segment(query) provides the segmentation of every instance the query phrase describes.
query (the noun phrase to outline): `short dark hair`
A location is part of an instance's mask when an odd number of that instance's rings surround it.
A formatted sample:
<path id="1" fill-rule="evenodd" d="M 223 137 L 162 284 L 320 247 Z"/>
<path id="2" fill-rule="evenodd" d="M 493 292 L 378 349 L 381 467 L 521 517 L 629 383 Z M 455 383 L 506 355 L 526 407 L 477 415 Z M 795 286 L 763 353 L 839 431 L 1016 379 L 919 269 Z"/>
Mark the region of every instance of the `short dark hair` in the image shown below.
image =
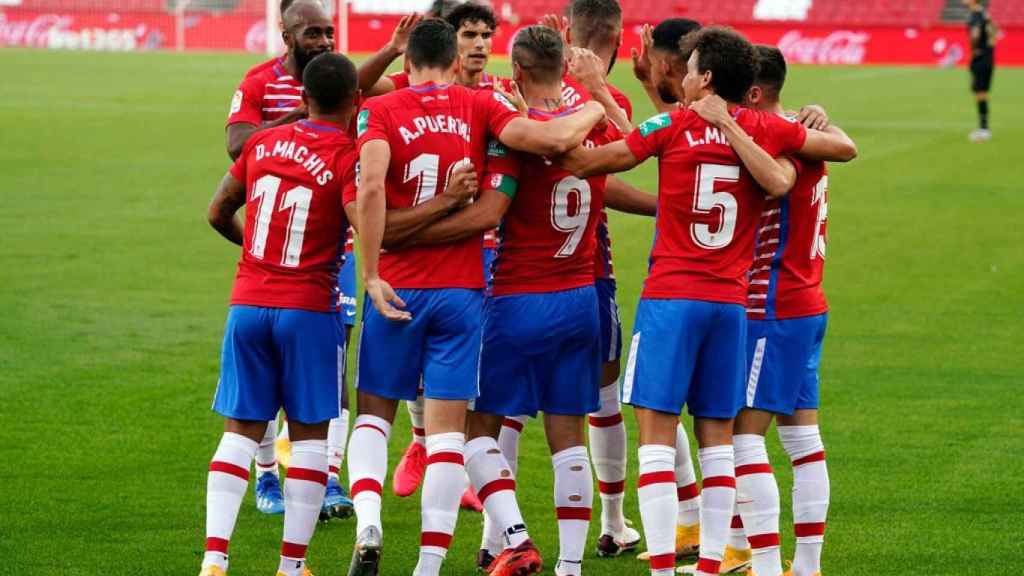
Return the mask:
<path id="1" fill-rule="evenodd" d="M 283 15 L 288 8 L 292 5 L 295 0 L 280 0 L 280 10 L 279 14 Z"/>
<path id="2" fill-rule="evenodd" d="M 764 45 L 756 45 L 755 49 L 758 57 L 758 69 L 754 83 L 762 88 L 762 90 L 770 100 L 777 101 L 785 83 L 787 72 L 787 66 L 785 58 L 780 49 L 774 46 Z"/>
<path id="3" fill-rule="evenodd" d="M 576 45 L 586 47 L 613 41 L 621 31 L 622 25 L 622 10 L 618 0 L 572 0 L 568 10 L 573 41 Z"/>
<path id="4" fill-rule="evenodd" d="M 492 9 L 488 6 L 471 1 L 457 6 L 448 13 L 444 18 L 457 32 L 461 28 L 462 24 L 468 22 L 481 22 L 489 26 L 492 30 L 497 28 L 497 19 Z"/>
<path id="5" fill-rule="evenodd" d="M 697 68 L 700 73 L 712 71 L 711 85 L 717 95 L 730 102 L 737 103 L 741 102 L 752 85 L 757 71 L 757 54 L 752 44 L 744 37 L 730 28 L 720 27 L 709 27 L 689 34 L 680 41 L 680 49 L 687 54 L 698 52 Z"/>
<path id="6" fill-rule="evenodd" d="M 306 96 L 317 104 L 321 111 L 327 113 L 337 112 L 346 104 L 350 105 L 354 102 L 358 84 L 357 74 L 355 66 L 346 56 L 336 53 L 327 52 L 314 57 L 306 66 L 303 72 L 302 81 Z"/>
<path id="7" fill-rule="evenodd" d="M 410 34 L 407 47 L 407 56 L 412 67 L 420 69 L 424 68 L 447 69 L 452 65 L 457 56 L 457 46 L 455 29 L 443 19 L 425 19 L 418 23 L 413 29 Z"/>
<path id="8" fill-rule="evenodd" d="M 680 45 L 681 39 L 692 32 L 698 30 L 702 27 L 697 21 L 681 18 L 669 18 L 659 23 L 652 31 L 653 47 L 659 50 L 682 56 Z"/>
<path id="9" fill-rule="evenodd" d="M 539 25 L 533 25 L 520 30 L 514 38 L 511 56 L 513 62 L 529 73 L 530 77 L 541 83 L 550 83 L 559 81 L 563 74 L 564 52 L 564 44 L 558 32 L 550 28 Z"/>
<path id="10" fill-rule="evenodd" d="M 426 11 L 425 16 L 428 18 L 445 18 L 453 9 L 460 4 L 454 0 L 434 0 L 430 8 Z"/>

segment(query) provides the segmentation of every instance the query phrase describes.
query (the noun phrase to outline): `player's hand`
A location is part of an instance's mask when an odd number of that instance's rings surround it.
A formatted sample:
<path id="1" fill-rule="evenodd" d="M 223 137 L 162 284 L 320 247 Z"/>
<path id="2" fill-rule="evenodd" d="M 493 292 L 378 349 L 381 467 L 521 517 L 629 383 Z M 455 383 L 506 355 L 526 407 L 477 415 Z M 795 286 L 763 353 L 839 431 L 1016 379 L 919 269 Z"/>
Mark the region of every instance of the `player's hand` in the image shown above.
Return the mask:
<path id="1" fill-rule="evenodd" d="M 824 130 L 829 126 L 830 122 L 829 118 L 824 108 L 818 105 L 806 105 L 801 109 L 797 115 L 797 121 L 804 125 L 807 129 Z"/>
<path id="2" fill-rule="evenodd" d="M 422 14 L 414 13 L 403 17 L 393 31 L 392 37 L 389 43 L 390 48 L 398 54 L 404 54 L 407 47 L 409 36 L 412 30 L 422 19 Z"/>
<path id="3" fill-rule="evenodd" d="M 711 94 L 692 103 L 689 108 L 695 112 L 706 121 L 716 127 L 720 127 L 727 122 L 730 118 L 726 101 L 716 94 Z"/>
<path id="4" fill-rule="evenodd" d="M 456 204 L 460 206 L 469 202 L 476 197 L 479 191 L 479 186 L 478 177 L 475 168 L 471 162 L 467 162 L 458 166 L 453 172 L 447 183 L 443 194 L 451 197 L 456 200 Z"/>
<path id="5" fill-rule="evenodd" d="M 569 73 L 580 82 L 588 92 L 592 94 L 604 88 L 605 84 L 605 74 L 606 68 L 602 60 L 593 52 L 587 49 L 573 47 L 570 52 Z"/>
<path id="6" fill-rule="evenodd" d="M 653 46 L 653 27 L 649 24 L 644 24 L 641 29 L 641 46 L 639 50 L 635 48 L 631 49 L 634 76 L 642 83 L 646 84 L 651 81 L 650 73 L 651 69 L 651 62 L 649 54 Z"/>
<path id="7" fill-rule="evenodd" d="M 410 312 L 399 309 L 405 307 L 405 302 L 401 299 L 387 282 L 378 277 L 366 280 L 365 287 L 367 295 L 371 300 L 377 311 L 385 318 L 392 321 L 403 322 L 407 322 L 411 320 L 412 316 Z"/>
<path id="8" fill-rule="evenodd" d="M 524 97 L 521 92 L 517 84 L 513 80 L 509 84 L 510 90 L 506 91 L 500 82 L 496 82 L 493 87 L 494 91 L 504 96 L 518 111 L 521 116 L 528 117 L 528 112 L 529 108 Z"/>
<path id="9" fill-rule="evenodd" d="M 569 22 L 567 17 L 563 16 L 560 17 L 553 14 L 545 14 L 537 23 L 541 25 L 552 29 L 558 32 L 566 46 L 570 44 L 568 40 L 568 36 Z"/>

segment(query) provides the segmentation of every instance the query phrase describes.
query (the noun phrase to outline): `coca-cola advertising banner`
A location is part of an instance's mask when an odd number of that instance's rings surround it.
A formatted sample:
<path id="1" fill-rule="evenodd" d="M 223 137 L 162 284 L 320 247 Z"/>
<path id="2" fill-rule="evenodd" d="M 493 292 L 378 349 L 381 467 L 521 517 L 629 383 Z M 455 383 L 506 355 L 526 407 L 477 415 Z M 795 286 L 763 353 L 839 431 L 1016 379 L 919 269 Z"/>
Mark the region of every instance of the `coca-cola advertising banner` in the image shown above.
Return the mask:
<path id="1" fill-rule="evenodd" d="M 223 50 L 265 52 L 266 23 L 259 15 L 234 13 L 224 14 L 190 13 L 179 21 L 170 13 L 132 13 L 45 12 L 20 9 L 0 9 L 0 45 L 73 50 L 148 50 L 175 49 L 178 25 L 183 27 L 184 48 L 190 50 Z M 955 65 L 964 63 L 970 58 L 966 32 L 964 26 L 943 26 L 927 28 L 887 27 L 829 27 L 794 23 L 738 25 L 738 29 L 754 42 L 778 45 L 792 64 L 875 64 Z M 399 17 L 353 14 L 349 20 L 348 49 L 353 52 L 372 52 L 387 42 Z M 1024 29 L 1006 29 L 996 49 L 997 62 L 1002 65 L 1024 66 Z M 521 27 L 506 23 L 499 27 L 494 40 L 494 53 L 507 54 L 513 34 Z M 629 23 L 620 56 L 627 57 L 631 48 L 639 45 L 639 23 Z"/>

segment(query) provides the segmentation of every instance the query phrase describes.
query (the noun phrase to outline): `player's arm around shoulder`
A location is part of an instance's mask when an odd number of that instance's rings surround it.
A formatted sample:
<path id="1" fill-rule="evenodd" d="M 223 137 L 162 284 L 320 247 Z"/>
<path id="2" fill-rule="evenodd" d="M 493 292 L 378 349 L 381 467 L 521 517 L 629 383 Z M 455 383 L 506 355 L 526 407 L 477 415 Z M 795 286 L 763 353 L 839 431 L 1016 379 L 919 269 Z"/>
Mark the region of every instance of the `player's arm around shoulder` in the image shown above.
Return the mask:
<path id="1" fill-rule="evenodd" d="M 386 214 L 386 224 L 383 242 L 383 247 L 389 250 L 399 249 L 416 243 L 424 229 L 444 218 L 465 205 L 477 196 L 479 190 L 477 173 L 472 163 L 464 163 L 457 167 L 447 181 L 444 191 L 425 202 L 407 208 L 389 209 Z M 441 243 L 455 240 L 472 235 L 474 231 L 465 231 L 447 239 L 438 239 L 431 243 Z"/>
<path id="2" fill-rule="evenodd" d="M 858 154 L 856 143 L 841 129 L 835 125 L 830 125 L 822 130 L 807 129 L 807 137 L 799 152 L 800 156 L 807 159 L 834 162 L 849 162 L 856 158 Z"/>
<path id="3" fill-rule="evenodd" d="M 493 229 L 500 225 L 504 215 L 511 204 L 513 198 L 506 193 L 495 188 L 489 188 L 484 190 L 472 204 L 438 221 L 423 229 L 414 239 L 415 244 L 440 244 L 458 241 Z"/>
<path id="4" fill-rule="evenodd" d="M 787 113 L 787 116 L 795 116 L 796 121 L 804 126 L 808 131 L 807 138 L 811 140 L 810 144 L 804 141 L 802 148 L 810 148 L 816 154 L 827 154 L 828 157 L 807 156 L 802 149 L 800 155 L 808 159 L 841 162 L 847 162 L 855 158 L 858 153 L 855 142 L 839 127 L 832 125 L 827 112 L 822 106 L 813 104 L 804 106 L 795 114 Z"/>
<path id="5" fill-rule="evenodd" d="M 790 162 L 776 158 L 755 141 L 753 137 L 744 130 L 729 111 L 727 102 L 719 96 L 712 94 L 692 103 L 689 107 L 708 123 L 722 131 L 733 149 L 749 173 L 767 194 L 772 197 L 781 197 L 790 191 L 796 180 L 796 170 Z M 804 130 L 801 126 L 794 124 L 795 128 L 791 131 L 796 139 Z"/>
<path id="6" fill-rule="evenodd" d="M 620 140 L 593 148 L 578 146 L 556 160 L 562 168 L 581 178 L 626 171 L 636 166 L 642 161 L 635 156 L 633 151 L 625 140 Z"/>
<path id="7" fill-rule="evenodd" d="M 519 116 L 509 121 L 497 136 L 501 143 L 510 148 L 534 154 L 551 157 L 563 154 L 581 145 L 592 129 L 605 118 L 605 110 L 598 102 L 587 102 L 578 112 L 544 122 L 538 121 Z"/>

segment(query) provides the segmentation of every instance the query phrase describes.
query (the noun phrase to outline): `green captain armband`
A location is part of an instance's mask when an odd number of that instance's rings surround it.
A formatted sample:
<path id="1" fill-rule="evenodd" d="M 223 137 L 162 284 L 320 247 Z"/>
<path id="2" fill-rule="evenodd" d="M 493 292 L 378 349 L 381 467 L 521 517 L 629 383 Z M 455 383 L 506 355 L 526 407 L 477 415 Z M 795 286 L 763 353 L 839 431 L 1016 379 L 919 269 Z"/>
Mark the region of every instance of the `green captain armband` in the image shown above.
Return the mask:
<path id="1" fill-rule="evenodd" d="M 491 175 L 488 187 L 504 194 L 511 199 L 514 199 L 518 190 L 518 183 L 515 179 L 505 175 L 495 173 Z"/>

